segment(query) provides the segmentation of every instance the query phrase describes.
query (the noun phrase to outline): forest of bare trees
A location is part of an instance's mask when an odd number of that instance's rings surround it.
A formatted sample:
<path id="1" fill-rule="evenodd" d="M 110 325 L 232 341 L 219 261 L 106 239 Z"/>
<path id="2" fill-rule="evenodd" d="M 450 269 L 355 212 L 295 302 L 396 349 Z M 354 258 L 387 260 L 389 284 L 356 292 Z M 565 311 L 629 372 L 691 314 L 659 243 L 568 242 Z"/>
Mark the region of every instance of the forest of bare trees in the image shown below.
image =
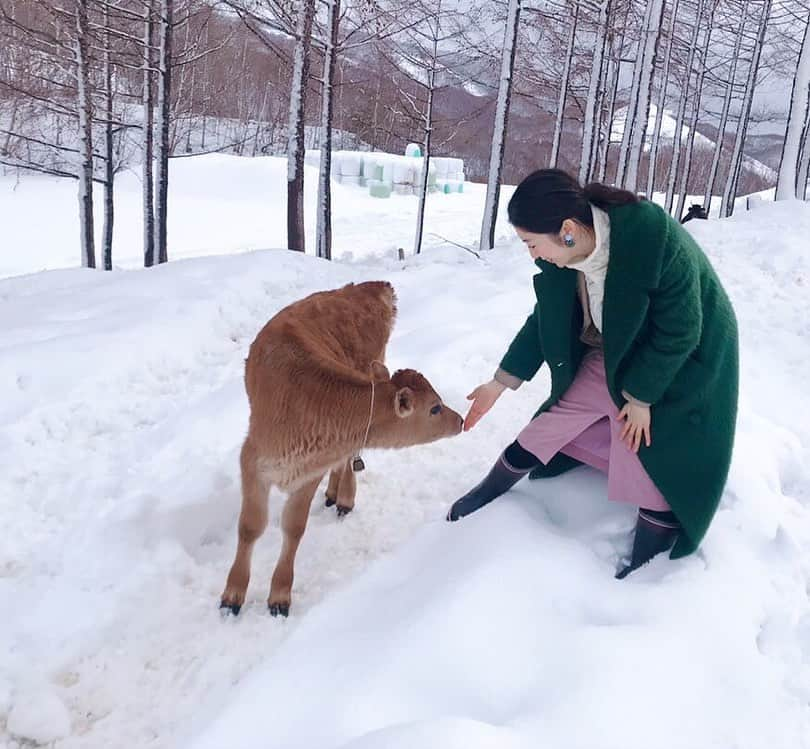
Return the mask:
<path id="1" fill-rule="evenodd" d="M 605 180 L 646 194 L 661 193 L 666 208 L 681 216 L 687 195 L 721 198 L 720 215 L 730 215 L 735 197 L 778 184 L 777 198 L 805 198 L 809 157 L 810 45 L 808 0 L 495 0 L 465 3 L 451 0 L 121 0 L 68 0 L 58 6 L 44 0 L 0 0 L 0 169 L 42 173 L 76 181 L 82 266 L 112 268 L 116 175 L 129 168 L 142 176 L 144 265 L 168 260 L 172 159 L 220 150 L 242 156 L 277 155 L 288 158 L 288 248 L 304 250 L 304 149 L 321 148 L 316 254 L 331 258 L 330 152 L 335 147 L 401 152 L 409 141 L 421 143 L 423 164 L 414 250 L 420 251 L 430 157 L 437 155 L 461 155 L 469 179 L 488 183 L 480 246 L 492 247 L 499 185 L 518 181 L 529 166 L 559 165 L 586 180 Z M 779 153 L 765 165 L 754 157 L 766 130 Z M 778 101 L 763 95 L 782 85 L 788 93 Z M 102 220 L 102 247 L 95 248 L 95 225 Z M 93 196 L 98 189 L 103 214 L 95 215 Z"/>

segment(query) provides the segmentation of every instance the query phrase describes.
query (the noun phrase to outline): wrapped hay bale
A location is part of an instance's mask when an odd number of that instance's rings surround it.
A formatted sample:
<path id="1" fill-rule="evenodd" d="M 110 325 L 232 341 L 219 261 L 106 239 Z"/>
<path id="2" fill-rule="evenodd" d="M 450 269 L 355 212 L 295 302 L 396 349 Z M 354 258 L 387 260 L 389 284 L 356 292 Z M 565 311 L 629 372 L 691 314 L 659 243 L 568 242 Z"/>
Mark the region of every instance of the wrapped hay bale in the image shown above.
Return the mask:
<path id="1" fill-rule="evenodd" d="M 392 192 L 391 185 L 388 183 L 381 180 L 370 179 L 368 182 L 369 195 L 373 197 L 384 198 L 389 198 Z"/>

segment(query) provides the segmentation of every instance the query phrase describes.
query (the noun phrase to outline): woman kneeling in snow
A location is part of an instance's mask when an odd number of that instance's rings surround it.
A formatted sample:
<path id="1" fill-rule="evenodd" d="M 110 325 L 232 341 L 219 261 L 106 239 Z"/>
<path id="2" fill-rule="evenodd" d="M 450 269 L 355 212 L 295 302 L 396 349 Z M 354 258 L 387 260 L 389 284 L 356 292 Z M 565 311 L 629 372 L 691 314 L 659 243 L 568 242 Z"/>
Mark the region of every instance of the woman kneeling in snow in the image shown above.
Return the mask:
<path id="1" fill-rule="evenodd" d="M 516 389 L 546 362 L 551 370 L 551 393 L 530 422 L 509 445 L 481 483 L 453 504 L 446 519 L 457 520 L 500 496 L 531 470 L 533 478 L 552 477 L 584 463 L 608 473 L 608 498 L 639 506 L 632 552 L 616 576 L 620 579 L 669 548 L 674 559 L 696 550 L 716 511 L 729 469 L 735 427 L 738 386 L 738 335 L 732 306 L 708 260 L 689 233 L 659 207 L 629 192 L 596 183 L 582 188 L 575 179 L 560 170 L 545 169 L 532 173 L 519 184 L 508 206 L 509 219 L 541 272 L 533 277 L 537 304 L 509 347 L 492 380 L 477 387 L 467 398 L 473 401 L 463 428 L 471 430 L 507 388 Z"/>

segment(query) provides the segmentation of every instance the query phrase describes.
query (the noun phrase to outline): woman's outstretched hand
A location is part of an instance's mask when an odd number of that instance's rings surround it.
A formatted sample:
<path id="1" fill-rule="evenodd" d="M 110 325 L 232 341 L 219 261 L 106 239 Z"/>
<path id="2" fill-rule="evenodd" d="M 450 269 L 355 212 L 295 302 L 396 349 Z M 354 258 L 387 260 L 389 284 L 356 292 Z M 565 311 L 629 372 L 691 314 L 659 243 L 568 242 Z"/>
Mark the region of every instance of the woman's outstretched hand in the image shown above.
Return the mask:
<path id="1" fill-rule="evenodd" d="M 491 408 L 503 392 L 506 386 L 494 379 L 477 387 L 467 396 L 467 400 L 472 400 L 473 402 L 465 418 L 464 425 L 464 431 L 468 431 L 474 427 L 478 422 Z"/>
<path id="2" fill-rule="evenodd" d="M 620 437 L 633 452 L 637 453 L 641 444 L 642 436 L 648 448 L 651 444 L 650 423 L 651 419 L 649 406 L 626 402 L 616 419 L 625 421 Z"/>

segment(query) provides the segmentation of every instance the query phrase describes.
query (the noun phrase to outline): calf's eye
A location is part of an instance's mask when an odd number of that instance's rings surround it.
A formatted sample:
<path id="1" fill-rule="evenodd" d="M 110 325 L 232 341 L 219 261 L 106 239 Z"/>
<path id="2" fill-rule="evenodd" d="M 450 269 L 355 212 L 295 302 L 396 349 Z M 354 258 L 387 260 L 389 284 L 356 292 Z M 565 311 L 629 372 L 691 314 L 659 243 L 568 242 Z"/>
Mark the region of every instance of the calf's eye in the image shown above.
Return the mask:
<path id="1" fill-rule="evenodd" d="M 442 412 L 442 406 L 438 404 L 431 408 L 430 413 L 432 415 L 436 415 Z"/>

